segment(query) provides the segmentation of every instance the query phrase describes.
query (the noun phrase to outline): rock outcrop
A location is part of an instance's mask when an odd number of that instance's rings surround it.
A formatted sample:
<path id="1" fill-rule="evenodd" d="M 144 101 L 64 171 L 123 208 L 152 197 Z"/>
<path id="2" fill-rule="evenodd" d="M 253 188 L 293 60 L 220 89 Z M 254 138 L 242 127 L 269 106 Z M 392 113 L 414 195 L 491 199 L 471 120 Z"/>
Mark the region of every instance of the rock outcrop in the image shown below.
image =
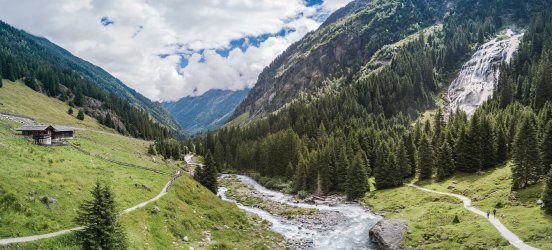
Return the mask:
<path id="1" fill-rule="evenodd" d="M 369 231 L 370 239 L 374 242 L 378 244 L 381 250 L 397 250 L 402 249 L 401 244 L 403 242 L 405 233 L 408 229 L 408 225 L 406 221 L 402 220 L 381 220 Z"/>

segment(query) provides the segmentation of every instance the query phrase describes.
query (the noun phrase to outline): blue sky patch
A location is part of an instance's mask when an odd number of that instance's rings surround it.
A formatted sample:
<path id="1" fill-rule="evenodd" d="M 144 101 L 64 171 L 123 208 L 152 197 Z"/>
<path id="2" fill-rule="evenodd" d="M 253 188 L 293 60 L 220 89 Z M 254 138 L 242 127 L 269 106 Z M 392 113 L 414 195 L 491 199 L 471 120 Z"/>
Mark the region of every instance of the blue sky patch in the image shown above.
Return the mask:
<path id="1" fill-rule="evenodd" d="M 105 16 L 101 18 L 101 23 L 103 26 L 107 26 L 112 25 L 115 23 L 106 16 Z"/>
<path id="2" fill-rule="evenodd" d="M 306 1 L 306 6 L 310 7 L 315 5 L 319 5 L 323 3 L 323 0 L 306 0 L 305 3 Z"/>
<path id="3" fill-rule="evenodd" d="M 283 37 L 290 33 L 294 32 L 297 30 L 287 28 L 283 28 L 276 33 L 267 33 L 256 36 L 248 36 L 243 38 L 237 39 L 230 41 L 229 46 L 225 48 L 215 49 L 216 53 L 223 57 L 228 57 L 230 52 L 238 47 L 244 53 L 250 46 L 259 47 L 260 45 L 271 37 Z"/>

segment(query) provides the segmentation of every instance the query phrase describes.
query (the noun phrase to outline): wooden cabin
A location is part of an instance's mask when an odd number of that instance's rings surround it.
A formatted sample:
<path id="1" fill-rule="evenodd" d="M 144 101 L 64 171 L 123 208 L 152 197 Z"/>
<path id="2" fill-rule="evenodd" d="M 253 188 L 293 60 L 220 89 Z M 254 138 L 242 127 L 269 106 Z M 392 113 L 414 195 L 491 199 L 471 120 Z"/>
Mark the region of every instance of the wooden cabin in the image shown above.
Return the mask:
<path id="1" fill-rule="evenodd" d="M 56 141 L 70 139 L 74 139 L 74 129 L 70 127 L 58 125 L 26 125 L 16 130 L 20 132 L 23 137 L 30 138 L 34 139 L 36 144 L 43 145 L 51 145 L 52 141 Z"/>

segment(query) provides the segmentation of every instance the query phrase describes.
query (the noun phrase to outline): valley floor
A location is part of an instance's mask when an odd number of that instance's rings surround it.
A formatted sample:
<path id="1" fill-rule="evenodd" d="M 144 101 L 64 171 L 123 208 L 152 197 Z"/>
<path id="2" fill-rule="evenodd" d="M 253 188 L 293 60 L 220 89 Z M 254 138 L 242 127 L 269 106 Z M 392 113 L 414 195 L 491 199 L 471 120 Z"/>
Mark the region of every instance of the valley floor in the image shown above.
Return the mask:
<path id="1" fill-rule="evenodd" d="M 456 198 L 427 192 L 407 186 L 398 188 L 371 192 L 364 197 L 363 201 L 376 211 L 384 214 L 386 219 L 399 219 L 408 221 L 409 229 L 404 246 L 410 246 L 421 249 L 489 249 L 493 248 L 508 249 L 516 249 L 483 217 L 470 212 L 463 207 L 462 201 Z M 546 215 L 537 204 L 542 188 L 539 184 L 514 193 L 510 193 L 511 179 L 510 164 L 490 170 L 481 175 L 460 174 L 441 183 L 429 182 L 416 183 L 427 189 L 462 195 L 471 198 L 473 207 L 483 211 L 497 209 L 497 218 L 511 231 L 517 235 L 528 245 L 542 249 L 552 249 L 552 216 Z M 459 217 L 460 223 L 452 224 L 455 214 Z"/>

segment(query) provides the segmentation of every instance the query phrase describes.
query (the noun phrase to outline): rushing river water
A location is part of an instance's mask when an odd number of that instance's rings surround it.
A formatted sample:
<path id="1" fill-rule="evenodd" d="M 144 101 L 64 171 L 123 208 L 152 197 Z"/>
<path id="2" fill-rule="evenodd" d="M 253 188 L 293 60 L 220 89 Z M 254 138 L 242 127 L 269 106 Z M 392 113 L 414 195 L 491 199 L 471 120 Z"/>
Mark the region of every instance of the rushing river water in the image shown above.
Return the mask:
<path id="1" fill-rule="evenodd" d="M 350 203 L 345 203 L 333 206 L 323 205 L 318 205 L 296 202 L 292 196 L 265 188 L 249 177 L 238 175 L 231 175 L 237 178 L 237 179 L 253 188 L 266 199 L 296 207 L 317 209 L 321 211 L 327 211 L 338 213 L 343 219 L 338 222 L 316 228 L 307 228 L 300 222 L 296 220 L 284 218 L 280 216 L 273 215 L 266 211 L 258 208 L 246 206 L 238 203 L 234 200 L 229 198 L 224 193 L 228 190 L 224 187 L 219 188 L 218 194 L 224 200 L 236 203 L 240 209 L 256 214 L 262 218 L 272 223 L 271 230 L 281 234 L 288 239 L 308 242 L 312 242 L 312 249 L 378 249 L 377 246 L 370 242 L 369 235 L 369 229 L 378 221 L 383 218 L 370 212 L 358 204 Z M 222 178 L 226 178 L 230 175 L 224 175 Z"/>

